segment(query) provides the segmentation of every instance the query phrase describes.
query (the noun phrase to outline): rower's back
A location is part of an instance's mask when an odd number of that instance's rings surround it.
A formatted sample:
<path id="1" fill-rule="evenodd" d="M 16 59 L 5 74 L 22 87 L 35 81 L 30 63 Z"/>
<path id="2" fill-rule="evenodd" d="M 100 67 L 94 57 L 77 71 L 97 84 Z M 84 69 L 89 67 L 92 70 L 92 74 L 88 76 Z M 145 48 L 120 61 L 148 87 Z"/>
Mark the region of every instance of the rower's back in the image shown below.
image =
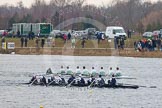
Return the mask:
<path id="1" fill-rule="evenodd" d="M 106 73 L 104 69 L 103 68 L 102 66 L 99 72 L 99 75 L 104 76 L 106 75 Z"/>
<path id="2" fill-rule="evenodd" d="M 73 72 L 72 71 L 69 67 L 68 65 L 67 67 L 66 74 L 69 75 L 73 75 Z"/>
<path id="3" fill-rule="evenodd" d="M 90 76 L 90 74 L 88 70 L 88 69 L 85 68 L 85 66 L 83 66 L 82 75 L 85 76 Z"/>

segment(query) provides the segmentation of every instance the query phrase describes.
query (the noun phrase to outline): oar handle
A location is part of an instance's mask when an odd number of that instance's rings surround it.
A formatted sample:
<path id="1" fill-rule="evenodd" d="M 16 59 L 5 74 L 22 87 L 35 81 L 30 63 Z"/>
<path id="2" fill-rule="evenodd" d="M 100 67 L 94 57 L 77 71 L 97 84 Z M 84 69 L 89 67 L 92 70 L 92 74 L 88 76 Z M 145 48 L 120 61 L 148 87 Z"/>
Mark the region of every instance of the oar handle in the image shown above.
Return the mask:
<path id="1" fill-rule="evenodd" d="M 70 87 L 71 85 L 76 79 L 74 79 L 71 83 L 66 86 L 66 87 Z"/>
<path id="2" fill-rule="evenodd" d="M 29 84 L 30 87 L 37 79 L 34 79 L 32 83 Z"/>
<path id="3" fill-rule="evenodd" d="M 90 88 L 92 85 L 96 80 L 91 81 L 93 82 L 86 88 Z"/>

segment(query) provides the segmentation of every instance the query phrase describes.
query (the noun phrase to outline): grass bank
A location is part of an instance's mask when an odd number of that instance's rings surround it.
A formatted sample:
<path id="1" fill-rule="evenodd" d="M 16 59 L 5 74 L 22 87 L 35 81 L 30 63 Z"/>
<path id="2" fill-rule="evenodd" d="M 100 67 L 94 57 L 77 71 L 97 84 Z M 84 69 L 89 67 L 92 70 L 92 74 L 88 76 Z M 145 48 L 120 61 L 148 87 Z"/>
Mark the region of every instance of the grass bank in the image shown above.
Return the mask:
<path id="1" fill-rule="evenodd" d="M 127 39 L 125 42 L 125 49 L 123 50 L 119 50 L 121 49 L 116 50 L 114 49 L 114 45 L 113 40 L 110 42 L 106 41 L 108 40 L 102 41 L 98 44 L 97 40 L 86 40 L 85 48 L 81 48 L 81 40 L 77 40 L 75 49 L 72 49 L 70 40 L 65 43 L 64 45 L 64 41 L 61 39 L 55 39 L 55 47 L 47 47 L 47 45 L 46 44 L 44 48 L 35 48 L 35 40 L 29 40 L 28 43 L 28 47 L 24 48 L 21 48 L 20 45 L 20 38 L 6 38 L 6 42 L 15 42 L 15 47 L 17 47 L 13 50 L 0 50 L 0 53 L 9 53 L 14 52 L 17 54 L 29 55 L 34 54 L 34 55 L 36 54 L 55 55 L 64 55 L 83 56 L 116 56 L 135 57 L 150 57 L 150 58 L 154 57 L 158 58 L 162 58 L 162 52 L 158 51 L 150 52 L 138 52 L 134 50 L 134 41 L 137 41 L 142 38 L 138 36 L 134 36 L 130 39 Z"/>

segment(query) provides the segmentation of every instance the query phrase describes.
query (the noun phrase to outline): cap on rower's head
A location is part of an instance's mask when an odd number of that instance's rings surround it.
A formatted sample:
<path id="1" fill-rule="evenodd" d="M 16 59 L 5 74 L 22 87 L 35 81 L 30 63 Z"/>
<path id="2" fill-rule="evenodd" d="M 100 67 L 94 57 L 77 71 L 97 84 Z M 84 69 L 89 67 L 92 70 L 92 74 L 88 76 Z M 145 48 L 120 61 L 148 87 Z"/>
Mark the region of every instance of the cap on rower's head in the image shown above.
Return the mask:
<path id="1" fill-rule="evenodd" d="M 103 67 L 100 68 L 103 69 Z"/>
<path id="2" fill-rule="evenodd" d="M 79 69 L 79 66 L 77 66 L 77 69 Z"/>
<path id="3" fill-rule="evenodd" d="M 91 68 L 94 69 L 94 67 Z"/>
<path id="4" fill-rule="evenodd" d="M 69 69 L 69 66 L 67 66 L 67 69 Z"/>
<path id="5" fill-rule="evenodd" d="M 101 77 L 101 75 L 98 76 Z"/>
<path id="6" fill-rule="evenodd" d="M 118 70 L 119 70 L 119 67 L 115 68 Z"/>
<path id="7" fill-rule="evenodd" d="M 60 67 L 63 68 L 63 66 Z"/>
<path id="8" fill-rule="evenodd" d="M 83 69 L 85 69 L 85 66 L 83 66 Z"/>
<path id="9" fill-rule="evenodd" d="M 112 67 L 110 67 L 110 70 L 112 70 Z"/>

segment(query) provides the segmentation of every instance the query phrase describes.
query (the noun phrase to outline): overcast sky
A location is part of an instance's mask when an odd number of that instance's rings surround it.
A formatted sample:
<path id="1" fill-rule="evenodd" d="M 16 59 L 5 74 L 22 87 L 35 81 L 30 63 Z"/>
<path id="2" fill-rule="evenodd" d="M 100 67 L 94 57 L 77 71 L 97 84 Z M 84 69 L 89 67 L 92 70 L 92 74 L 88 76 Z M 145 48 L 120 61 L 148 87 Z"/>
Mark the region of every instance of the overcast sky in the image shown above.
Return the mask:
<path id="1" fill-rule="evenodd" d="M 11 4 L 15 6 L 17 6 L 17 3 L 20 1 L 22 1 L 25 7 L 30 7 L 31 5 L 34 1 L 35 0 L 1 0 L 0 3 L 0 5 L 2 5 L 6 4 L 11 5 Z M 99 6 L 102 5 L 109 5 L 107 4 L 111 3 L 112 0 L 87 0 L 87 3 L 90 4 L 94 4 Z M 50 0 L 44 0 L 48 3 Z M 157 0 L 148 0 L 151 1 L 159 1 Z M 147 0 L 143 0 L 145 1 Z"/>

